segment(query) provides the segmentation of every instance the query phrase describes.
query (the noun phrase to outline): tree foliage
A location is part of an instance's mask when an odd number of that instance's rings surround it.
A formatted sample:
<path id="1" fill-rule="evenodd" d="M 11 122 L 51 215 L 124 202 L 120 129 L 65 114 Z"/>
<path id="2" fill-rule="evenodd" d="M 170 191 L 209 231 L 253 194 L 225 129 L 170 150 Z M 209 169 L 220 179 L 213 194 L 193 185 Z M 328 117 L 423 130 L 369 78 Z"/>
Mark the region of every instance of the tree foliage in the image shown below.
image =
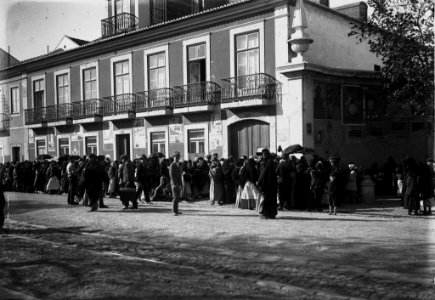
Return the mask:
<path id="1" fill-rule="evenodd" d="M 384 87 L 390 104 L 402 109 L 411 107 L 414 115 L 426 115 L 432 111 L 433 107 L 434 85 L 434 30 L 434 5 L 432 0 L 368 0 L 368 5 L 374 9 L 373 13 L 367 22 L 354 22 L 349 36 L 355 36 L 361 41 L 367 41 L 371 51 L 381 58 L 383 64 L 381 70 L 384 81 Z"/>

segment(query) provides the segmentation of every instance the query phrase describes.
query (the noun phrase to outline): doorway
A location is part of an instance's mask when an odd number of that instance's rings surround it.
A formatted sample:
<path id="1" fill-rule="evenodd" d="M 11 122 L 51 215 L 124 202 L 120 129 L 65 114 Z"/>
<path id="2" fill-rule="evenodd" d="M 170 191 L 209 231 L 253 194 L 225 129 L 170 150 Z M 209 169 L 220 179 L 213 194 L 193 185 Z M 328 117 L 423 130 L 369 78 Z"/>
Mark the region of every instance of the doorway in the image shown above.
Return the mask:
<path id="1" fill-rule="evenodd" d="M 120 160 L 120 157 L 125 154 L 127 154 L 131 159 L 130 146 L 130 135 L 128 134 L 118 134 L 120 135 L 116 135 L 116 155 L 117 155 L 116 159 Z"/>
<path id="2" fill-rule="evenodd" d="M 15 162 L 20 162 L 21 155 L 20 152 L 20 147 L 18 146 L 13 146 L 12 149 L 12 161 Z"/>
<path id="3" fill-rule="evenodd" d="M 234 157 L 240 157 L 244 155 L 248 156 L 255 156 L 256 150 L 261 147 L 264 148 L 270 148 L 270 131 L 269 124 L 265 122 L 257 120 L 248 120 L 244 121 L 238 122 L 229 127 L 229 144 L 230 154 Z"/>

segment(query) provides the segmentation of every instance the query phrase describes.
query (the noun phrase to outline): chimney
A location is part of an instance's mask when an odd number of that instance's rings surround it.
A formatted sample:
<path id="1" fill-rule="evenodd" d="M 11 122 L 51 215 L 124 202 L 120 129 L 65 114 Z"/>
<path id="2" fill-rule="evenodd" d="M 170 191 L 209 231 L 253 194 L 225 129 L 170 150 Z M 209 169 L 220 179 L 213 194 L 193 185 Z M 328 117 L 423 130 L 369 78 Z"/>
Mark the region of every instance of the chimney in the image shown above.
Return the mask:
<path id="1" fill-rule="evenodd" d="M 350 4 L 333 8 L 336 11 L 363 22 L 367 22 L 368 16 L 368 5 L 364 2 L 358 2 Z"/>

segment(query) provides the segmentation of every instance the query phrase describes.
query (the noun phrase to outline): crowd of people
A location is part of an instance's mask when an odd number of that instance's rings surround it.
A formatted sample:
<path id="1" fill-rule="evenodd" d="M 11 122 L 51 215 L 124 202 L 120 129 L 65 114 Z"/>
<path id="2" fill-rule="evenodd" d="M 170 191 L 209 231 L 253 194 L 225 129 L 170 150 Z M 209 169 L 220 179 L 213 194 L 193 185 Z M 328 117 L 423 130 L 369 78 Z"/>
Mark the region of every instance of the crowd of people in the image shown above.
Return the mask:
<path id="1" fill-rule="evenodd" d="M 431 214 L 431 200 L 434 195 L 433 177 L 434 179 L 433 159 L 423 163 L 409 157 L 398 165 L 391 157 L 381 168 L 375 164 L 369 169 L 364 171 L 352 163 L 344 165 L 337 156 L 324 159 L 314 155 L 309 159 L 288 154 L 276 155 L 265 148 L 254 157 L 219 158 L 217 154 L 181 161 L 179 152 L 168 158 L 161 154 L 144 155 L 132 161 L 128 155 L 123 155 L 120 161 L 113 161 L 108 157 L 92 154 L 83 157 L 69 156 L 56 160 L 30 161 L 0 164 L 0 179 L 2 190 L 28 193 L 67 194 L 67 204 L 72 205 L 82 204 L 91 206 L 91 211 L 107 207 L 104 203 L 104 197 L 120 198 L 124 209 L 138 209 L 138 202 L 173 201 L 173 212 L 175 216 L 181 213 L 178 209 L 178 202 L 183 199 L 189 201 L 209 197 L 211 205 L 234 204 L 237 208 L 256 210 L 262 218 L 275 218 L 278 210 L 298 210 L 321 211 L 324 206 L 329 207 L 329 214 L 336 214 L 339 203 L 360 203 L 361 182 L 364 175 L 370 176 L 375 183 L 377 192 L 400 197 L 402 204 L 409 214 Z"/>

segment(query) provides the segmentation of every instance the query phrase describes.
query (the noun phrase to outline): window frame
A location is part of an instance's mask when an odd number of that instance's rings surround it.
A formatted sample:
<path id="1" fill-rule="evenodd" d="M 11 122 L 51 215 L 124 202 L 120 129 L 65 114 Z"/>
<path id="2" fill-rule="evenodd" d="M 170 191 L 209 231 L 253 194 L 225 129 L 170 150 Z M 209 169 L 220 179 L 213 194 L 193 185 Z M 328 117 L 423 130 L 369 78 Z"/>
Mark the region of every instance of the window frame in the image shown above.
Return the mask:
<path id="1" fill-rule="evenodd" d="M 84 80 L 83 71 L 87 69 L 95 68 L 96 70 L 96 99 L 99 99 L 99 66 L 98 61 L 94 62 L 90 62 L 85 64 L 80 65 L 80 91 L 80 100 L 84 101 L 86 100 L 84 96 L 85 91 L 84 90 Z"/>
<path id="2" fill-rule="evenodd" d="M 20 114 L 20 91 L 19 86 L 13 86 L 11 87 L 10 88 L 10 113 L 13 114 Z M 16 91 L 16 100 L 14 97 L 15 93 L 13 92 Z M 15 103 L 17 105 L 14 105 L 14 101 Z"/>
<path id="3" fill-rule="evenodd" d="M 166 56 L 164 52 L 162 51 L 163 52 L 159 52 L 151 54 L 147 56 L 148 62 L 147 60 L 148 69 L 146 70 L 148 79 L 148 85 L 150 90 L 155 90 L 152 88 L 151 87 L 151 74 L 150 76 L 151 71 L 155 70 L 159 70 L 164 69 L 165 72 L 162 74 L 165 74 L 164 83 L 162 87 L 159 87 L 155 88 L 155 89 L 159 89 L 164 88 L 168 86 L 167 83 L 166 71 L 167 65 Z M 163 55 L 163 56 L 165 59 L 164 66 L 159 66 L 152 68 L 151 69 L 150 62 L 151 57 L 156 56 L 158 55 Z M 157 82 L 160 83 L 160 78 L 157 78 Z M 160 74 L 160 72 L 157 72 L 157 74 Z"/>
<path id="4" fill-rule="evenodd" d="M 165 75 L 165 79 L 166 85 L 165 83 L 165 88 L 168 88 L 170 85 L 169 79 L 170 80 L 169 74 L 170 68 L 169 54 L 168 56 L 169 50 L 168 52 L 169 47 L 168 44 L 165 44 L 144 50 L 144 87 L 145 91 L 146 91 L 150 90 L 149 86 L 149 82 L 148 61 L 148 56 L 159 53 L 160 52 L 164 52 L 165 54 L 166 69 Z"/>
<path id="5" fill-rule="evenodd" d="M 246 26 L 240 27 L 235 28 L 230 30 L 229 36 L 230 42 L 230 77 L 236 77 L 236 67 L 237 67 L 236 63 L 235 52 L 236 48 L 235 41 L 236 43 L 235 36 L 256 31 L 260 32 L 259 33 L 259 73 L 264 73 L 265 63 L 264 46 L 264 21 L 259 22 L 251 24 Z"/>
<path id="6" fill-rule="evenodd" d="M 206 34 L 208 35 L 203 35 L 198 37 L 183 41 L 183 85 L 187 85 L 189 81 L 188 68 L 189 59 L 188 61 L 188 47 L 201 44 L 205 44 L 205 81 L 211 81 L 211 75 L 210 71 L 211 69 L 210 64 L 211 66 L 210 56 L 211 58 L 210 49 L 210 34 Z"/>
<path id="7" fill-rule="evenodd" d="M 42 92 L 42 106 L 40 107 L 46 107 L 46 92 L 45 94 L 46 88 L 46 82 L 45 73 L 44 75 L 40 75 L 32 77 L 31 82 L 31 94 L 32 100 L 31 107 L 34 108 L 35 108 L 35 93 L 38 92 Z M 35 85 L 37 82 L 42 83 L 39 85 L 43 87 L 38 90 L 39 91 L 35 91 Z"/>
<path id="8" fill-rule="evenodd" d="M 38 156 L 42 154 L 48 154 L 48 144 L 47 137 L 42 137 L 40 138 L 35 138 L 35 158 L 39 157 Z M 39 154 L 38 151 L 39 147 L 38 149 L 38 142 L 40 141 L 44 141 L 44 143 L 45 153 L 41 153 Z"/>
<path id="9" fill-rule="evenodd" d="M 69 136 L 57 136 L 57 149 L 59 158 L 61 155 L 61 153 L 60 148 L 61 150 L 60 144 L 61 140 L 67 140 L 68 142 L 68 155 L 72 154 L 71 153 L 71 138 L 70 140 Z"/>
<path id="10" fill-rule="evenodd" d="M 56 104 L 62 104 L 71 103 L 70 94 L 70 81 L 69 74 L 67 73 L 63 73 L 55 75 L 55 80 L 56 98 Z M 59 80 L 62 76 L 64 84 L 61 87 L 59 84 Z M 62 103 L 60 103 L 60 99 L 61 95 L 64 98 Z M 66 85 L 65 82 L 65 77 L 68 81 Z"/>
<path id="11" fill-rule="evenodd" d="M 184 125 L 184 130 L 183 134 L 184 136 L 184 160 L 188 160 L 189 158 L 189 137 L 188 132 L 192 130 L 203 130 L 204 132 L 204 154 L 208 154 L 210 150 L 209 147 L 209 134 L 210 136 L 209 129 L 209 124 L 207 123 L 199 123 L 201 124 L 196 124 Z"/>
<path id="12" fill-rule="evenodd" d="M 111 95 L 115 96 L 115 90 L 116 92 L 115 83 L 116 85 L 115 78 L 115 68 L 114 70 L 115 63 L 128 60 L 129 80 L 129 93 L 133 93 L 133 88 L 132 81 L 133 83 L 132 72 L 132 53 L 127 53 L 129 54 L 126 54 L 111 58 L 110 63 L 111 72 L 110 70 L 111 78 Z"/>
<path id="13" fill-rule="evenodd" d="M 189 155 L 200 154 L 205 154 L 205 130 L 203 129 L 189 129 L 191 130 L 187 130 L 187 134 L 188 140 L 187 139 L 188 147 L 188 153 Z M 195 152 L 191 151 L 191 143 L 195 143 L 195 147 L 198 151 L 200 147 L 199 146 L 201 142 L 203 143 L 203 147 L 204 151 L 203 152 L 197 151 Z M 192 139 L 190 135 L 194 132 L 202 132 L 203 135 L 202 138 L 194 138 Z"/>
<path id="14" fill-rule="evenodd" d="M 157 126 L 155 127 L 150 127 L 146 129 L 147 143 L 148 155 L 151 155 L 152 151 L 152 140 L 151 142 L 152 133 L 159 132 L 164 132 L 165 134 L 165 155 L 169 156 L 169 130 L 168 126 Z"/>

